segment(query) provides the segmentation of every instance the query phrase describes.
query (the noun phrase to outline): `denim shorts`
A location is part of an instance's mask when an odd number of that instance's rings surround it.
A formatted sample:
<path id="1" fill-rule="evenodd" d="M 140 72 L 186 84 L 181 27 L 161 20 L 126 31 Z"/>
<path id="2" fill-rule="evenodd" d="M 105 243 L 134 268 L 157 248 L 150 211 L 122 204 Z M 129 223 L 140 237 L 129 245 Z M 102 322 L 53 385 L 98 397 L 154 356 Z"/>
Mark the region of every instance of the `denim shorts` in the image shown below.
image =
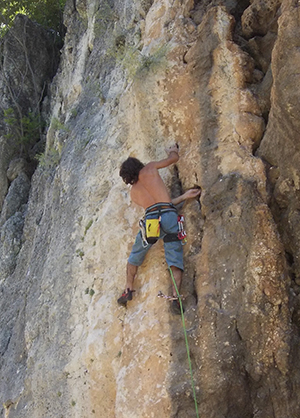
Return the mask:
<path id="1" fill-rule="evenodd" d="M 180 240 L 172 242 L 164 242 L 165 259 L 169 267 L 174 266 L 184 271 L 183 260 L 183 248 Z M 179 232 L 178 225 L 178 214 L 174 211 L 169 211 L 161 214 L 161 224 L 160 235 L 159 239 L 161 239 L 168 234 L 176 234 Z M 142 264 L 147 253 L 152 246 L 153 245 L 149 244 L 145 247 L 143 247 L 143 244 L 141 232 L 140 231 L 137 235 L 130 255 L 128 259 L 129 263 L 135 266 L 139 266 Z M 147 219 L 157 218 L 158 217 L 152 214 L 148 214 Z"/>

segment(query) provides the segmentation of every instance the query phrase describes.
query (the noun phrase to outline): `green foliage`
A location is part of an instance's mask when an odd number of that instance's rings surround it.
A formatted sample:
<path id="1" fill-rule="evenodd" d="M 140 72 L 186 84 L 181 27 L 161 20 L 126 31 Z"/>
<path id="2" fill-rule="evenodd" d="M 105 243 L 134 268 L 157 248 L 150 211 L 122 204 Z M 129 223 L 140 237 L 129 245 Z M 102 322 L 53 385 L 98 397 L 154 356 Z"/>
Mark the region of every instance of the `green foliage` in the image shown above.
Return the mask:
<path id="1" fill-rule="evenodd" d="M 60 122 L 58 118 L 54 117 L 53 118 L 51 122 L 51 127 L 55 130 L 67 132 L 70 132 L 70 130 L 67 126 Z"/>
<path id="2" fill-rule="evenodd" d="M 86 226 L 85 229 L 84 235 L 86 235 L 87 231 L 89 230 L 93 223 L 93 220 L 90 220 Z"/>
<path id="3" fill-rule="evenodd" d="M 42 128 L 42 124 L 39 113 L 30 112 L 26 115 L 17 115 L 13 108 L 3 109 L 3 119 L 7 126 L 8 132 L 5 136 L 5 138 L 14 141 L 20 150 L 21 154 L 25 152 L 27 147 L 34 143 L 38 140 L 40 136 L 40 132 Z"/>
<path id="4" fill-rule="evenodd" d="M 80 257 L 81 259 L 82 260 L 85 254 L 83 250 L 79 249 L 77 249 L 76 252 L 76 256 Z"/>
<path id="5" fill-rule="evenodd" d="M 59 131 L 59 134 L 63 133 L 64 138 L 69 131 L 70 133 L 70 129 L 64 124 L 60 122 L 58 118 L 53 117 L 51 121 L 49 130 L 48 131 L 48 144 L 51 144 L 46 148 L 45 152 L 36 155 L 35 158 L 39 162 L 39 166 L 47 172 L 50 172 L 59 165 L 61 159 L 62 149 L 63 148 L 61 140 L 55 140 L 55 132 Z"/>
<path id="6" fill-rule="evenodd" d="M 60 154 L 58 150 L 54 148 L 50 148 L 50 149 L 43 153 L 39 154 L 37 154 L 35 158 L 39 161 L 39 166 L 45 170 L 46 171 L 50 171 L 54 168 L 57 167 L 60 161 Z"/>
<path id="7" fill-rule="evenodd" d="M 24 14 L 41 25 L 51 28 L 63 35 L 63 12 L 66 0 L 23 0 L 15 1 L 17 0 L 10 1 L 4 0 L 0 0 L 0 34 L 3 34 L 7 28 L 11 27 L 15 17 L 18 14 Z"/>
<path id="8" fill-rule="evenodd" d="M 142 54 L 138 48 L 130 46 L 119 48 L 119 51 L 117 53 L 117 60 L 121 62 L 121 64 L 127 73 L 130 78 L 142 77 L 146 75 L 149 71 L 154 70 L 167 65 L 167 61 L 166 57 L 168 49 L 168 45 L 164 45 L 160 47 L 150 55 L 146 55 Z"/>
<path id="9" fill-rule="evenodd" d="M 95 293 L 96 292 L 92 289 L 87 288 L 85 291 L 86 296 L 87 295 L 90 295 L 92 297 Z M 92 359 L 91 361 L 93 361 Z"/>
<path id="10" fill-rule="evenodd" d="M 70 114 L 71 112 L 71 117 L 74 118 L 76 118 L 78 114 L 78 109 L 74 108 L 72 110 L 71 108 Z"/>

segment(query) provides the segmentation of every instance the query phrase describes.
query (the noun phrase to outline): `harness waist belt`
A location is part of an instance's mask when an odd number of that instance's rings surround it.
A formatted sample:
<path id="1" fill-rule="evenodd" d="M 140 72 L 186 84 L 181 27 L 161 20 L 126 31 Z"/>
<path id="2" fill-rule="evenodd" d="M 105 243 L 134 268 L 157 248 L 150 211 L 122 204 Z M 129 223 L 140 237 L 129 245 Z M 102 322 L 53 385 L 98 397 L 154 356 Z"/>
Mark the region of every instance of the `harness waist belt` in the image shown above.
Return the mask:
<path id="1" fill-rule="evenodd" d="M 151 206 L 146 209 L 145 214 L 147 215 L 151 213 L 157 213 L 155 212 L 161 213 L 169 211 L 173 211 L 177 212 L 177 210 L 175 206 L 171 203 L 158 203 Z"/>

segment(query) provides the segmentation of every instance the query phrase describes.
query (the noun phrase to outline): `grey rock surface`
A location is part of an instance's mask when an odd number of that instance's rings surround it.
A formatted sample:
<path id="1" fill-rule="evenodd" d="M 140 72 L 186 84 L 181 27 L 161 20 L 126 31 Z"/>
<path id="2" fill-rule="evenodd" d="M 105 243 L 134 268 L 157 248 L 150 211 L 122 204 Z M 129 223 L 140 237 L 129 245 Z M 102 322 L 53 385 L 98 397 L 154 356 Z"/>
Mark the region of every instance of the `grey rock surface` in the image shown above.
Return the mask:
<path id="1" fill-rule="evenodd" d="M 12 216 L 17 212 L 21 210 L 22 206 L 26 204 L 28 200 L 30 188 L 31 184 L 29 179 L 25 173 L 21 172 L 17 178 L 12 182 L 10 186 L 3 205 L 0 218 L 0 227 L 2 227 L 5 222 Z"/>

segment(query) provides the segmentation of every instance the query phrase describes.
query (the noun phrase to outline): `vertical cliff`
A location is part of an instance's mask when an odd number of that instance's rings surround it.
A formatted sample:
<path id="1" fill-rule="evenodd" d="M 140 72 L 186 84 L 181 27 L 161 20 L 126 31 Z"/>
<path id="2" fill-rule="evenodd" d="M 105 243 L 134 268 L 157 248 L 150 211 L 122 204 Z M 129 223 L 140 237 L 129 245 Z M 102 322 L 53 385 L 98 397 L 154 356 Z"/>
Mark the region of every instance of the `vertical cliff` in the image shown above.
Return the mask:
<path id="1" fill-rule="evenodd" d="M 76 418 L 105 417 L 134 418 L 167 417 L 188 418 L 196 416 L 181 320 L 170 313 L 168 302 L 157 297 L 158 291 L 169 294 L 171 283 L 160 242 L 151 250 L 136 279 L 134 299 L 126 309 L 115 303 L 124 286 L 126 262 L 143 211 L 130 205 L 129 190 L 122 182 L 118 174 L 120 163 L 130 154 L 146 162 L 164 157 L 164 148 L 175 141 L 179 144 L 181 157 L 176 167 L 162 170 L 162 175 L 173 195 L 197 185 L 202 187 L 201 199 L 186 203 L 182 210 L 185 216 L 189 243 L 184 247 L 185 269 L 181 293 L 185 295 L 185 317 L 200 418 L 283 418 L 300 416 L 299 385 L 299 348 L 300 304 L 298 211 L 299 178 L 298 125 L 298 82 L 299 5 L 297 0 L 227 0 L 80 0 L 67 2 L 65 13 L 66 36 L 59 69 L 48 93 L 51 111 L 45 150 L 31 180 L 22 169 L 6 171 L 11 157 L 10 147 L 0 168 L 4 187 L 1 221 L 1 300 L 0 379 L 1 417 L 17 418 L 68 417 Z M 24 219 L 16 238 L 8 234 L 10 222 L 17 226 L 18 219 Z M 8 269 L 2 268 L 10 257 L 14 258 Z"/>

